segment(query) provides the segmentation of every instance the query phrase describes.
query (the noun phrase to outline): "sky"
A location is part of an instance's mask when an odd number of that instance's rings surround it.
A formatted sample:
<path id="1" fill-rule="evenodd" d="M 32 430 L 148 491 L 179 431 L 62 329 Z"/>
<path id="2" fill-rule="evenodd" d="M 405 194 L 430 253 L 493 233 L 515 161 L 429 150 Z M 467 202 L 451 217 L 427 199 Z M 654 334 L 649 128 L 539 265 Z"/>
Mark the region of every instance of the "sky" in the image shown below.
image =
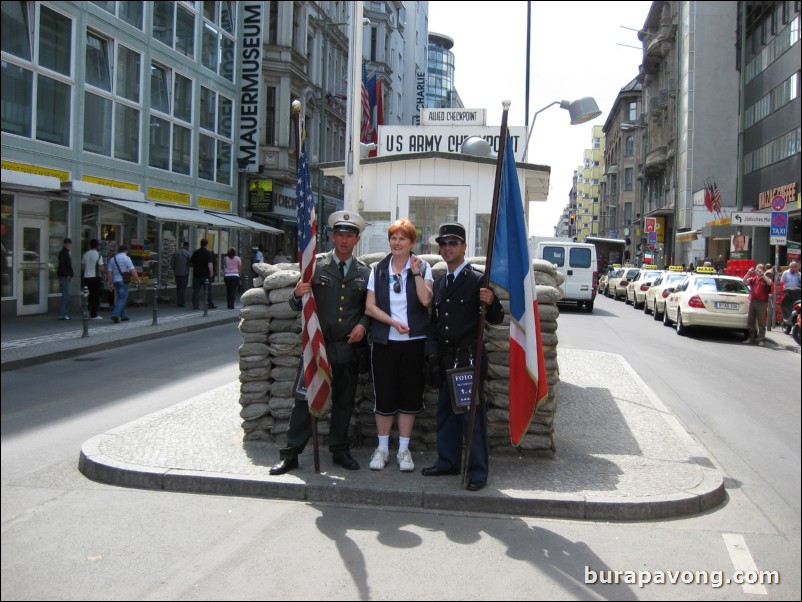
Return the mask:
<path id="1" fill-rule="evenodd" d="M 645 22 L 651 2 L 550 2 L 532 1 L 532 24 L 529 103 L 530 127 L 533 113 L 555 101 L 594 96 L 603 115 L 582 125 L 571 126 L 568 112 L 556 105 L 540 113 L 536 119 L 529 149 L 529 163 L 551 166 L 550 188 L 547 202 L 530 203 L 529 235 L 554 236 L 554 227 L 568 202 L 574 172 L 583 161 L 583 151 L 591 147 L 593 125 L 603 125 L 621 88 L 637 76 L 643 53 L 638 49 L 625 46 L 640 46 L 636 32 Z M 501 2 L 429 2 L 429 30 L 454 39 L 455 86 L 466 108 L 486 108 L 488 125 L 501 125 L 502 100 L 511 100 L 508 125 L 525 126 L 526 82 L 526 35 L 527 1 Z"/>

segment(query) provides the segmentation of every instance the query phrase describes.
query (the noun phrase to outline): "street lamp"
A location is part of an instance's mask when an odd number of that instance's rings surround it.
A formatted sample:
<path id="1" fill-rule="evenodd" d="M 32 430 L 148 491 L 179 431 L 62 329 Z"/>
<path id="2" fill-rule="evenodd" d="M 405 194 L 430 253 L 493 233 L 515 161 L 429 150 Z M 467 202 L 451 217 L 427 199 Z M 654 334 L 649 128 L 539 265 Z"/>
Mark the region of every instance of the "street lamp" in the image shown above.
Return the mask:
<path id="1" fill-rule="evenodd" d="M 560 108 L 568 110 L 571 119 L 570 124 L 575 125 L 584 123 L 598 117 L 601 113 L 595 100 L 591 97 L 584 97 L 573 101 L 569 101 L 565 100 L 552 102 L 534 113 L 529 129 L 524 150 L 524 156 L 527 157 L 527 151 L 537 115 L 552 106 L 559 104 Z"/>
<path id="2" fill-rule="evenodd" d="M 318 231 L 318 248 L 323 249 L 324 210 L 323 187 L 323 170 L 319 167 L 323 160 L 323 153 L 325 145 L 325 119 L 327 84 L 328 27 L 346 25 L 348 22 L 325 22 L 319 19 L 317 23 L 322 25 L 323 38 L 322 59 L 321 90 L 319 104 L 319 125 L 318 148 L 318 209 L 317 213 Z"/>

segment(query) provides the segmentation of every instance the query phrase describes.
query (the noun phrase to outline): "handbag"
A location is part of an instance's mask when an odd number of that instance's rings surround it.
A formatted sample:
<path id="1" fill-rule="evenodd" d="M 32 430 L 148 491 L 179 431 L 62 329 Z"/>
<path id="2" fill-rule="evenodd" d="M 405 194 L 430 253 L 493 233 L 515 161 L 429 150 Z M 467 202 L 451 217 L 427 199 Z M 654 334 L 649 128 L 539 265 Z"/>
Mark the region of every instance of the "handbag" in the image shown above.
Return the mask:
<path id="1" fill-rule="evenodd" d="M 124 283 L 126 284 L 130 284 L 131 279 L 131 275 L 129 271 L 124 272 L 122 271 L 116 258 L 115 256 L 114 259 L 115 263 Z"/>

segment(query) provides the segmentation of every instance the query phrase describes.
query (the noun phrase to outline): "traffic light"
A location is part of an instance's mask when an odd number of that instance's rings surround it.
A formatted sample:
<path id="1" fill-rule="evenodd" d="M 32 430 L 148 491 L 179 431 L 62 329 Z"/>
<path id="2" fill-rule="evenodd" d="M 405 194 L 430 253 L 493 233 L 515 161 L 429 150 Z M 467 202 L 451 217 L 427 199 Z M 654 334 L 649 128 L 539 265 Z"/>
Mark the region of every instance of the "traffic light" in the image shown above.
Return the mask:
<path id="1" fill-rule="evenodd" d="M 570 224 L 573 225 L 575 222 L 575 213 L 573 212 L 572 211 L 569 215 L 570 220 Z"/>

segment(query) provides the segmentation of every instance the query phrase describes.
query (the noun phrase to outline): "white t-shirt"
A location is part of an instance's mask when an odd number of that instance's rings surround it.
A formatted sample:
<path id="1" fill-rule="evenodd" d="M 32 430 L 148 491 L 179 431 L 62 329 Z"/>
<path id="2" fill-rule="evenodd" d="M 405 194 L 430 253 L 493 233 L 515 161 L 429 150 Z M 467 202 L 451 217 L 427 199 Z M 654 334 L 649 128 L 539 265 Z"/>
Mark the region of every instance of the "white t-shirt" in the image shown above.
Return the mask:
<path id="1" fill-rule="evenodd" d="M 103 259 L 97 249 L 90 249 L 84 253 L 82 260 L 83 274 L 84 278 L 93 278 L 102 276 L 98 267 L 104 265 Z"/>
<path id="2" fill-rule="evenodd" d="M 392 268 L 390 267 L 391 275 L 389 279 L 390 299 L 390 315 L 392 319 L 408 325 L 406 287 L 407 279 L 413 276 L 410 269 L 410 261 L 408 260 L 404 268 L 400 273 L 401 293 L 394 293 L 393 286 L 395 280 L 392 274 Z M 405 341 L 426 338 L 425 336 L 421 336 L 412 338 L 407 334 L 400 334 L 394 327 L 390 326 L 389 333 L 389 340 L 398 341 Z M 420 265 L 426 268 L 422 273 L 425 281 L 433 282 L 433 278 L 431 268 L 426 262 Z M 367 287 L 369 291 L 375 291 L 375 269 L 371 271 Z"/>

